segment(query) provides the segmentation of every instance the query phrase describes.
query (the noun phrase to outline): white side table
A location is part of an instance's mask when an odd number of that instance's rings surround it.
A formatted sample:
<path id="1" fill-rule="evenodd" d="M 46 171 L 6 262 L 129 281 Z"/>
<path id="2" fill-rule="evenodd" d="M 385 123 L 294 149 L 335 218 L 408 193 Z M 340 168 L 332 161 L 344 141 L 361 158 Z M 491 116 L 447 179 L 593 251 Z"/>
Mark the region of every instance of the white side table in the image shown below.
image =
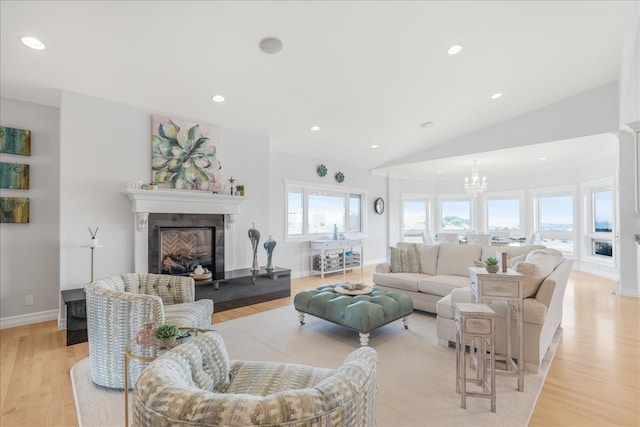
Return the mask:
<path id="1" fill-rule="evenodd" d="M 524 351 L 523 347 L 524 325 L 523 313 L 524 307 L 524 276 L 508 268 L 506 272 L 488 273 L 485 268 L 470 267 L 470 272 L 472 301 L 477 303 L 490 305 L 492 301 L 506 301 L 508 307 L 506 316 L 507 346 L 506 355 L 496 355 L 496 360 L 506 362 L 506 370 L 497 370 L 497 373 L 507 374 L 517 376 L 518 380 L 518 391 L 524 391 Z M 515 310 L 517 323 L 517 335 L 518 357 L 516 363 L 512 357 L 511 328 L 513 310 Z"/>

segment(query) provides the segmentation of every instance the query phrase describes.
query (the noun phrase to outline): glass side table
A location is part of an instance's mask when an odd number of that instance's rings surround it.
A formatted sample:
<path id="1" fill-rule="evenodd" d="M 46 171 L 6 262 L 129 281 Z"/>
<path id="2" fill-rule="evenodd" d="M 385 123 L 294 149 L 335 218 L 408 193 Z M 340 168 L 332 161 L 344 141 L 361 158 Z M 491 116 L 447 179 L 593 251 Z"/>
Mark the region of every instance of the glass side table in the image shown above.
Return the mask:
<path id="1" fill-rule="evenodd" d="M 148 363 L 152 361 L 169 350 L 156 344 L 146 345 L 140 345 L 136 343 L 135 337 L 125 345 L 124 370 L 124 387 L 125 427 L 129 424 L 129 365 L 129 361 L 132 360 L 144 363 Z M 189 335 L 179 337 L 174 347 L 189 341 L 192 338 L 200 333 L 215 331 L 211 329 L 207 329 L 184 327 L 179 327 L 180 331 Z"/>

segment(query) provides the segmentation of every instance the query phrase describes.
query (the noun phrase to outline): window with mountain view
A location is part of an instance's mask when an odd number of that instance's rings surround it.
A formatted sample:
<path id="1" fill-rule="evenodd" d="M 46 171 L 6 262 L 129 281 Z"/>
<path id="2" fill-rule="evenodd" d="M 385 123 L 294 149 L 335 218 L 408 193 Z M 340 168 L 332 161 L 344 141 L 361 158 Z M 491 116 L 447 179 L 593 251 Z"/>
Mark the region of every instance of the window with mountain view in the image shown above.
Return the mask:
<path id="1" fill-rule="evenodd" d="M 537 198 L 537 204 L 538 208 L 536 214 L 537 231 L 541 234 L 542 244 L 547 247 L 559 250 L 568 255 L 574 253 L 575 228 L 574 225 L 574 194 L 567 194 L 557 193 L 552 195 L 539 195 Z"/>
<path id="2" fill-rule="evenodd" d="M 515 231 L 520 230 L 520 198 L 510 198 L 508 199 L 489 199 L 487 202 L 487 222 L 489 231 Z"/>
<path id="3" fill-rule="evenodd" d="M 423 243 L 423 235 L 429 232 L 429 203 L 427 199 L 412 199 L 403 199 L 403 241 L 408 242 Z"/>
<path id="4" fill-rule="evenodd" d="M 441 203 L 441 230 L 471 230 L 471 202 L 467 200 L 451 201 L 453 200 L 443 200 Z"/>
<path id="5" fill-rule="evenodd" d="M 613 191 L 610 189 L 599 189 L 597 190 L 592 190 L 591 195 L 592 204 L 591 209 L 592 213 L 591 218 L 591 255 L 611 258 L 613 255 L 613 242 L 612 238 L 613 226 Z"/>

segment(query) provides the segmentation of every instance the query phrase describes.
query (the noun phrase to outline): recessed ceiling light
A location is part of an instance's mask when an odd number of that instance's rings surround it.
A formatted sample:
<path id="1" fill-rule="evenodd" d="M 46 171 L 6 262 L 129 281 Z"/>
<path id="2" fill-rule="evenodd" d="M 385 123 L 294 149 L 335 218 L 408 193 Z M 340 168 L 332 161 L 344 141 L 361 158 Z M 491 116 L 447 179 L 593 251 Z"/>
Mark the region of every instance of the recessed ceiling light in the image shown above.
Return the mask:
<path id="1" fill-rule="evenodd" d="M 224 96 L 220 95 L 215 95 L 211 97 L 214 102 L 220 103 L 224 101 L 225 100 Z"/>
<path id="2" fill-rule="evenodd" d="M 46 46 L 38 39 L 34 37 L 26 36 L 20 38 L 20 41 L 26 46 L 36 50 L 44 50 Z"/>
<path id="3" fill-rule="evenodd" d="M 500 92 L 493 94 L 491 97 L 491 99 L 495 99 L 493 100 L 500 98 L 502 95 L 502 93 L 498 93 Z"/>
<path id="4" fill-rule="evenodd" d="M 541 156 L 543 157 L 539 157 L 539 159 L 540 161 L 547 160 L 547 157 Z"/>
<path id="5" fill-rule="evenodd" d="M 447 52 L 450 55 L 454 55 L 458 53 L 462 50 L 462 45 L 456 44 L 450 47 Z"/>
<path id="6" fill-rule="evenodd" d="M 437 172 L 435 173 L 439 173 L 437 174 L 444 172 L 440 169 L 439 169 L 435 171 Z"/>
<path id="7" fill-rule="evenodd" d="M 420 124 L 420 127 L 425 128 L 426 128 L 430 127 L 434 125 L 434 122 L 430 121 L 427 121 Z"/>
<path id="8" fill-rule="evenodd" d="M 379 148 L 379 145 L 378 144 L 374 144 L 369 148 L 374 149 Z"/>
<path id="9" fill-rule="evenodd" d="M 320 130 L 320 127 L 318 126 L 313 126 L 309 129 L 312 131 L 316 131 Z"/>
<path id="10" fill-rule="evenodd" d="M 282 41 L 276 37 L 272 36 L 268 36 L 259 41 L 259 47 L 261 51 L 267 54 L 276 54 L 282 51 L 283 47 Z"/>

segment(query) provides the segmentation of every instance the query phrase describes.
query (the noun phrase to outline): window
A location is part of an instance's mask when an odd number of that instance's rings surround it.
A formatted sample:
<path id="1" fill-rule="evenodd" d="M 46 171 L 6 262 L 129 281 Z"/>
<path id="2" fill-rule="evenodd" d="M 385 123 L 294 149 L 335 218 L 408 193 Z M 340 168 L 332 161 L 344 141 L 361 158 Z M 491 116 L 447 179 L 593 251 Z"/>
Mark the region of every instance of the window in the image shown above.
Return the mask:
<path id="1" fill-rule="evenodd" d="M 613 220 L 614 216 L 613 191 L 611 187 L 605 188 L 601 187 L 592 187 L 588 189 L 588 195 L 587 199 L 590 200 L 590 214 L 587 221 L 589 225 L 588 236 L 588 243 L 587 256 L 592 256 L 604 260 L 613 260 Z"/>
<path id="2" fill-rule="evenodd" d="M 535 213 L 536 219 L 536 229 L 542 240 L 542 245 L 561 251 L 566 255 L 573 255 L 575 251 L 574 202 L 574 195 L 573 190 L 567 191 L 558 190 L 560 191 L 550 191 L 545 194 L 539 194 L 534 199 L 534 206 L 538 206 Z"/>
<path id="3" fill-rule="evenodd" d="M 416 197 L 403 197 L 403 241 L 407 242 L 424 243 L 430 240 L 429 214 L 430 203 L 426 198 Z"/>
<path id="4" fill-rule="evenodd" d="M 356 190 L 340 191 L 332 187 L 324 187 L 309 185 L 302 183 L 286 182 L 287 204 L 287 237 L 296 238 L 318 238 L 332 235 L 335 226 L 340 234 L 348 233 L 353 234 L 363 233 L 364 224 L 362 207 L 366 196 L 365 192 Z"/>
<path id="5" fill-rule="evenodd" d="M 441 217 L 440 230 L 471 230 L 471 202 L 467 200 L 454 201 L 450 200 L 443 200 L 441 203 Z"/>
<path id="6" fill-rule="evenodd" d="M 520 198 L 514 198 L 512 199 L 489 199 L 487 202 L 487 231 L 520 231 Z"/>
<path id="7" fill-rule="evenodd" d="M 288 217 L 287 229 L 289 235 L 303 235 L 303 191 L 290 191 L 288 194 L 288 206 L 287 219 Z"/>

